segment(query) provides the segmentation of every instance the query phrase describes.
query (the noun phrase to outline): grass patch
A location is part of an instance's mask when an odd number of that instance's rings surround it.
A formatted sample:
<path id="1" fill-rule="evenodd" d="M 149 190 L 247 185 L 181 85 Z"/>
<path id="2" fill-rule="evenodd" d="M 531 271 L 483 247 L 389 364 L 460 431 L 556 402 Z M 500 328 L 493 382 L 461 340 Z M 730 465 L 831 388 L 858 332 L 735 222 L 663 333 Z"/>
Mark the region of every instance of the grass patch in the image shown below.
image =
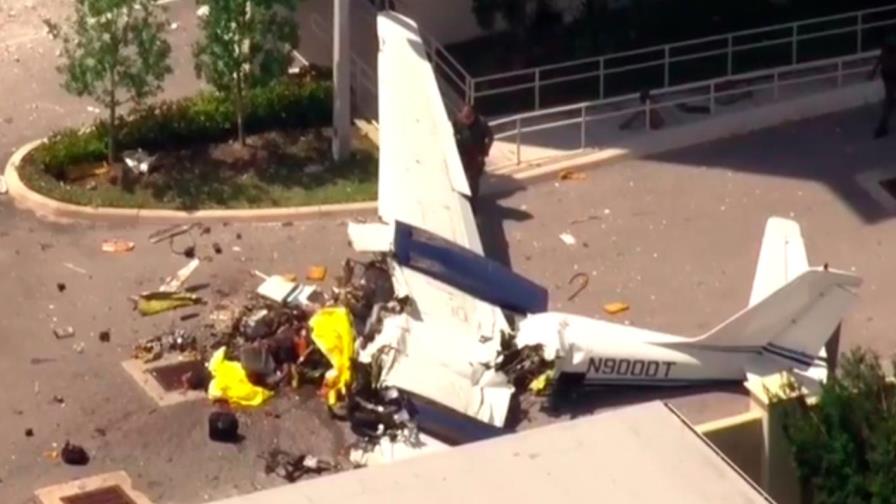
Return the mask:
<path id="1" fill-rule="evenodd" d="M 189 210 L 204 209 L 239 209 L 299 206 L 376 200 L 377 185 L 377 147 L 358 132 L 353 140 L 353 154 L 350 159 L 338 164 L 330 162 L 330 136 L 321 128 L 280 132 L 269 132 L 248 137 L 246 147 L 227 142 L 195 146 L 183 149 L 154 152 L 157 156 L 149 175 L 135 175 L 122 164 L 110 166 L 102 162 L 87 162 L 65 169 L 66 176 L 60 179 L 51 175 L 30 155 L 26 156 L 19 168 L 20 179 L 31 189 L 59 201 L 88 206 Z"/>

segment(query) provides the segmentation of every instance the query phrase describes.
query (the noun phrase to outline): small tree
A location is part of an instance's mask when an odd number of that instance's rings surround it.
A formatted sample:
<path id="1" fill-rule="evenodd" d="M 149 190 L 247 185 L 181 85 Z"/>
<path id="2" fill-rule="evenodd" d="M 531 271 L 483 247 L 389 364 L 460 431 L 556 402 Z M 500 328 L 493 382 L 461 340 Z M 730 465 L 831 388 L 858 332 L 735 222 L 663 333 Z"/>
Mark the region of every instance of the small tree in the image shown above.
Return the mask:
<path id="1" fill-rule="evenodd" d="M 79 97 L 88 96 L 106 109 L 108 121 L 108 160 L 111 164 L 116 159 L 117 119 L 121 107 L 151 98 L 160 92 L 165 78 L 173 70 L 168 62 L 172 48 L 163 35 L 167 24 L 155 0 L 76 0 L 74 18 L 69 20 L 70 29 L 63 34 L 63 62 L 57 69 L 64 77 L 63 88 Z"/>
<path id="2" fill-rule="evenodd" d="M 298 45 L 298 31 L 294 17 L 298 0 L 200 0 L 200 4 L 207 7 L 207 13 L 200 22 L 203 38 L 193 46 L 196 73 L 218 91 L 231 97 L 234 107 L 238 138 L 241 144 L 245 144 L 244 120 L 245 112 L 245 97 L 248 90 L 266 84 L 285 75 L 291 60 L 291 50 Z"/>
<path id="3" fill-rule="evenodd" d="M 818 504 L 863 503 L 896 503 L 896 389 L 893 382 L 887 377 L 876 353 L 862 349 L 855 349 L 842 360 L 837 376 L 825 383 L 817 404 L 812 407 L 803 399 L 785 411 L 784 431 L 792 446 L 797 468 L 804 485 L 812 489 Z"/>

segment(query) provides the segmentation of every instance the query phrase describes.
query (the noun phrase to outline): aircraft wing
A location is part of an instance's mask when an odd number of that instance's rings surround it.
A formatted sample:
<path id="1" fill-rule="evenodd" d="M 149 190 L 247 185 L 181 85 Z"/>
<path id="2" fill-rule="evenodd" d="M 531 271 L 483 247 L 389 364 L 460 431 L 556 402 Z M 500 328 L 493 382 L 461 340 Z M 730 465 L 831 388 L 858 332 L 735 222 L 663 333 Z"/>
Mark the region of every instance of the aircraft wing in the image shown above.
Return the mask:
<path id="1" fill-rule="evenodd" d="M 378 70 L 379 126 L 380 145 L 378 203 L 380 217 L 387 223 L 403 222 L 430 232 L 479 254 L 483 254 L 482 244 L 467 197 L 469 189 L 454 139 L 452 126 L 444 106 L 434 73 L 416 25 L 412 20 L 392 12 L 384 12 L 378 16 L 379 50 Z M 507 323 L 499 309 L 421 273 L 400 266 L 397 272 L 425 322 L 459 324 L 464 334 L 477 340 L 481 337 L 495 342 L 495 350 L 502 330 L 507 330 Z"/>
<path id="2" fill-rule="evenodd" d="M 486 261 L 475 221 L 468 200 L 469 188 L 456 147 L 452 128 L 425 48 L 414 21 L 392 12 L 378 14 L 379 53 L 378 68 L 379 136 L 380 145 L 378 211 L 383 223 L 349 227 L 349 236 L 356 250 L 399 252 L 394 239 L 394 231 L 406 225 L 428 233 L 470 252 L 467 262 Z M 367 350 L 385 345 L 399 350 L 383 375 L 383 382 L 429 398 L 453 409 L 497 426 L 503 426 L 513 387 L 492 369 L 499 354 L 502 334 L 510 329 L 499 307 L 471 295 L 448 282 L 452 278 L 468 276 L 469 271 L 453 272 L 451 266 L 443 267 L 441 279 L 426 267 L 428 258 L 418 255 L 414 264 L 393 258 L 390 267 L 397 296 L 413 299 L 412 315 L 393 316 L 383 321 L 383 329 Z"/>

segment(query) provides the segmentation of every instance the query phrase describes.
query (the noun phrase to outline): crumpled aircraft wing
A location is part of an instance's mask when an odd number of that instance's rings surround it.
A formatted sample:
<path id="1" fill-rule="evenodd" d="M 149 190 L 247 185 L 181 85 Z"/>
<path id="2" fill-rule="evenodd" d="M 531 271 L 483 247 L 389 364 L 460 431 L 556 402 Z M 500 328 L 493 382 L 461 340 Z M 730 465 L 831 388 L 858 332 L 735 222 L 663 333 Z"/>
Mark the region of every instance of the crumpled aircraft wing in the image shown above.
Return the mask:
<path id="1" fill-rule="evenodd" d="M 444 106 L 434 73 L 416 25 L 412 20 L 392 12 L 378 14 L 379 53 L 378 60 L 379 137 L 380 145 L 378 211 L 387 228 L 373 224 L 369 234 L 382 236 L 399 223 L 405 223 L 433 234 L 482 256 L 483 248 L 468 199 L 469 188 L 455 144 L 452 126 Z M 417 393 L 493 425 L 503 425 L 511 388 L 502 378 L 483 374 L 494 364 L 499 352 L 502 333 L 509 330 L 508 322 L 499 308 L 422 272 L 392 261 L 390 265 L 397 295 L 408 295 L 414 302 L 414 321 L 394 344 L 403 349 L 383 381 Z M 349 229 L 354 244 L 366 233 Z M 378 239 L 372 248 L 381 248 L 386 240 Z M 390 338 L 384 334 L 379 339 L 384 341 Z"/>

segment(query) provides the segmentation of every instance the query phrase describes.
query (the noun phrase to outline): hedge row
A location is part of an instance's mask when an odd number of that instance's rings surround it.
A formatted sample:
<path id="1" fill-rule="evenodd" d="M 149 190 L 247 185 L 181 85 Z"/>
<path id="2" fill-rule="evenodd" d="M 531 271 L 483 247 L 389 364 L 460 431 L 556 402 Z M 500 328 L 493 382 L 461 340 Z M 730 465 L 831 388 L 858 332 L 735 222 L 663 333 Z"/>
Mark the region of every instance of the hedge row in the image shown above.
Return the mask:
<path id="1" fill-rule="evenodd" d="M 196 96 L 146 105 L 134 109 L 119 121 L 117 151 L 140 148 L 151 151 L 227 140 L 236 136 L 236 125 L 233 102 L 229 97 L 213 92 L 202 92 Z M 326 127 L 332 125 L 332 85 L 326 81 L 285 79 L 269 86 L 253 90 L 248 93 L 244 123 L 245 132 L 249 134 L 280 129 Z M 68 129 L 57 132 L 33 152 L 33 159 L 50 174 L 57 178 L 61 177 L 64 167 L 81 163 L 103 161 L 107 156 L 107 120 L 97 120 L 92 128 L 82 130 Z"/>

